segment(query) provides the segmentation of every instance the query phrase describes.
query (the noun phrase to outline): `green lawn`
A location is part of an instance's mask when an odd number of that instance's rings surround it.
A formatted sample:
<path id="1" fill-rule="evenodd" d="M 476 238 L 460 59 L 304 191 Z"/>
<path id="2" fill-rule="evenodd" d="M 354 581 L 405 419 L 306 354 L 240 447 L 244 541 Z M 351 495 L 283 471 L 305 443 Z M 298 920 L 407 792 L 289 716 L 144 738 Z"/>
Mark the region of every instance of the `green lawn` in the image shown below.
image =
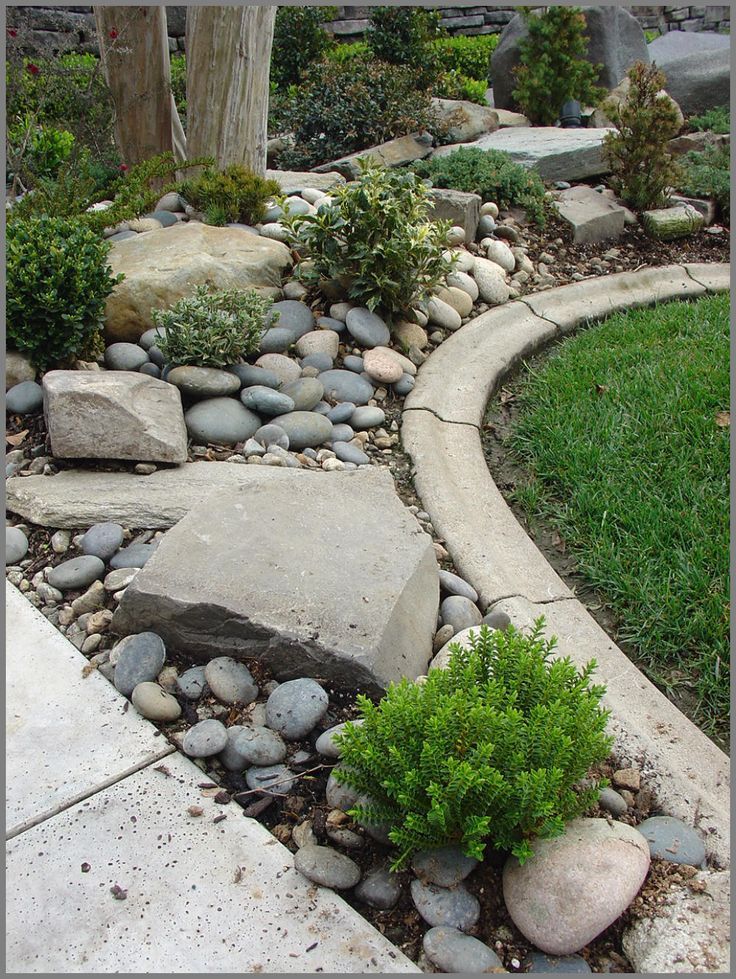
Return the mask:
<path id="1" fill-rule="evenodd" d="M 729 311 L 729 297 L 719 296 L 691 303 L 674 302 L 652 309 L 620 314 L 561 343 L 539 371 L 528 374 L 518 398 L 521 411 L 509 443 L 528 473 L 528 483 L 515 491 L 515 499 L 530 517 L 541 516 L 554 526 L 574 556 L 580 573 L 600 591 L 619 623 L 617 637 L 633 646 L 639 663 L 657 684 L 693 703 L 691 716 L 707 732 L 723 736 L 729 727 L 729 426 Z"/>

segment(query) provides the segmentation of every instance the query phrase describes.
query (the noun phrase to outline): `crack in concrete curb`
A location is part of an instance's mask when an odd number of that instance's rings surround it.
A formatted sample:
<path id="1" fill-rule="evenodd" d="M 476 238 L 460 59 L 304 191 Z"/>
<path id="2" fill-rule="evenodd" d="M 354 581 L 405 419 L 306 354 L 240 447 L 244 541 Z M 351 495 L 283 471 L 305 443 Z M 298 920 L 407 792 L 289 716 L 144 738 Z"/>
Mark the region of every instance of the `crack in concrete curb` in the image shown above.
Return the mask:
<path id="1" fill-rule="evenodd" d="M 421 406 L 406 409 L 404 413 L 418 411 L 427 412 L 435 417 L 439 421 L 447 425 L 455 425 L 469 427 L 475 429 L 476 431 L 480 431 L 479 426 L 471 422 L 452 420 L 444 418 L 436 411 L 428 407 Z"/>

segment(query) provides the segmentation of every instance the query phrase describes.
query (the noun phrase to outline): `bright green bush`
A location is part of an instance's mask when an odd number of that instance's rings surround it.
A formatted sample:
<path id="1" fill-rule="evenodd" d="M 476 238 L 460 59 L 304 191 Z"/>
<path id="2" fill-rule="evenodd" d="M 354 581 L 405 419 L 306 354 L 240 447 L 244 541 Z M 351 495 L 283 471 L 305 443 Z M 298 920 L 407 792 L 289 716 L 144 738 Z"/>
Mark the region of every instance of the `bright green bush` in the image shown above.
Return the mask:
<path id="1" fill-rule="evenodd" d="M 110 245 L 100 240 L 96 234 L 76 221 L 44 216 L 27 220 L 14 220 L 8 223 L 6 256 L 7 286 L 6 300 L 7 336 L 10 345 L 28 355 L 34 366 L 42 370 L 57 362 L 95 351 L 101 340 L 105 301 L 115 285 L 122 277 L 112 275 L 106 260 Z"/>
<path id="2" fill-rule="evenodd" d="M 607 132 L 604 138 L 604 154 L 611 168 L 610 184 L 620 197 L 636 211 L 661 207 L 668 201 L 669 189 L 677 182 L 679 169 L 668 149 L 668 143 L 679 131 L 681 120 L 678 110 L 669 99 L 660 95 L 665 83 L 664 73 L 655 66 L 638 62 L 626 73 L 629 84 L 625 97 L 621 100 L 610 99 L 604 103 L 603 110 L 616 128 Z"/>
<path id="3" fill-rule="evenodd" d="M 330 191 L 333 204 L 319 207 L 315 215 L 296 216 L 282 221 L 291 231 L 297 248 L 302 245 L 311 260 L 297 267 L 297 273 L 306 283 L 315 284 L 321 279 L 335 279 L 343 283 L 349 299 L 372 310 L 378 310 L 389 318 L 403 315 L 445 278 L 451 267 L 444 254 L 448 224 L 428 221 L 429 191 L 413 173 L 407 170 L 385 169 L 367 160 L 362 160 L 360 179 Z"/>
<path id="4" fill-rule="evenodd" d="M 593 765 L 606 759 L 613 741 L 605 733 L 608 713 L 599 706 L 605 688 L 588 684 L 596 665 L 592 660 L 580 673 L 568 658 L 551 660 L 555 641 L 542 639 L 543 619 L 527 635 L 511 627 L 504 631 L 482 627 L 467 650 L 455 644 L 447 670 L 433 669 L 421 686 L 405 679 L 391 687 L 377 706 L 365 697 L 358 698 L 363 726 L 348 723 L 336 740 L 341 750 L 341 765 L 334 770 L 337 780 L 370 797 L 370 803 L 350 811 L 361 822 L 389 826 L 389 836 L 399 852 L 391 869 L 402 869 L 417 850 L 457 843 L 467 855 L 481 860 L 487 845 L 514 853 L 522 863 L 532 854 L 532 840 L 560 835 L 567 821 L 584 812 L 596 801 L 599 786 L 578 787 Z"/>
<path id="5" fill-rule="evenodd" d="M 462 74 L 455 69 L 441 74 L 433 90 L 433 95 L 440 98 L 470 101 L 482 105 L 487 105 L 486 94 L 488 82 L 474 79 Z"/>
<path id="6" fill-rule="evenodd" d="M 423 89 L 433 85 L 441 71 L 439 54 L 430 43 L 441 34 L 440 17 L 436 11 L 410 6 L 380 6 L 371 8 L 369 28 L 366 33 L 366 41 L 371 52 L 377 60 L 413 69 L 416 87 Z"/>
<path id="7" fill-rule="evenodd" d="M 431 180 L 434 186 L 441 188 L 450 188 L 470 193 L 477 193 L 486 201 L 492 200 L 501 208 L 516 206 L 523 207 L 531 220 L 543 227 L 546 219 L 547 205 L 544 186 L 537 173 L 513 162 L 507 154 L 501 151 L 486 151 L 470 146 L 463 147 L 444 157 L 435 157 L 413 164 L 413 168 L 418 175 Z"/>
<path id="8" fill-rule="evenodd" d="M 730 107 L 726 105 L 711 109 L 699 116 L 694 116 L 689 119 L 689 123 L 696 131 L 710 131 L 720 135 L 730 134 Z"/>
<path id="9" fill-rule="evenodd" d="M 275 180 L 268 180 L 254 173 L 241 164 L 231 164 L 220 171 L 208 169 L 199 175 L 182 183 L 179 188 L 179 193 L 194 208 L 204 213 L 208 223 L 222 225 L 231 222 L 240 222 L 252 225 L 262 221 L 268 199 L 280 193 L 280 186 Z"/>
<path id="10" fill-rule="evenodd" d="M 324 52 L 323 59 L 329 62 L 342 64 L 346 62 L 351 62 L 359 60 L 371 60 L 371 52 L 367 43 L 363 41 L 357 41 L 350 43 L 338 43 Z"/>
<path id="11" fill-rule="evenodd" d="M 474 80 L 484 82 L 487 89 L 490 67 L 490 58 L 500 39 L 500 34 L 491 34 L 487 35 L 467 36 L 461 35 L 436 39 L 430 44 L 439 57 L 441 69 L 447 72 L 453 71 Z"/>
<path id="12" fill-rule="evenodd" d="M 335 43 L 321 25 L 337 17 L 337 7 L 277 7 L 271 62 L 271 78 L 280 88 L 299 83 L 307 68 L 321 57 Z"/>
<path id="13" fill-rule="evenodd" d="M 35 186 L 39 179 L 56 177 L 61 166 L 70 157 L 75 140 L 73 133 L 48 126 L 36 125 L 32 116 L 27 116 L 7 130 L 7 173 L 10 178 L 17 173 L 26 188 Z"/>
<path id="14" fill-rule="evenodd" d="M 412 69 L 384 63 L 356 61 L 341 64 L 329 61 L 314 65 L 308 71 L 303 84 L 293 92 L 281 115 L 281 131 L 294 133 L 295 145 L 280 155 L 280 165 L 288 169 L 305 170 L 407 133 L 425 129 L 433 131 L 436 124 L 429 94 L 416 88 L 416 78 Z"/>
<path id="15" fill-rule="evenodd" d="M 699 198 L 712 198 L 717 203 L 721 219 L 730 222 L 730 146 L 723 147 L 708 147 L 702 152 L 692 152 L 685 155 L 678 185 L 680 190 L 688 196 Z"/>
<path id="16" fill-rule="evenodd" d="M 191 365 L 224 368 L 258 349 L 272 301 L 252 289 L 211 291 L 205 286 L 197 286 L 193 296 L 180 299 L 167 310 L 153 309 L 151 314 L 155 326 L 162 329 L 163 336 L 156 342 L 167 363 L 179 365 Z"/>
<path id="17" fill-rule="evenodd" d="M 529 33 L 519 41 L 520 63 L 514 70 L 517 84 L 512 94 L 521 109 L 534 124 L 554 125 L 564 101 L 574 99 L 589 105 L 596 105 L 605 94 L 605 90 L 595 84 L 602 66 L 592 64 L 586 60 L 585 16 L 578 7 L 549 6 L 542 14 L 532 12 L 531 8 L 521 8 Z"/>

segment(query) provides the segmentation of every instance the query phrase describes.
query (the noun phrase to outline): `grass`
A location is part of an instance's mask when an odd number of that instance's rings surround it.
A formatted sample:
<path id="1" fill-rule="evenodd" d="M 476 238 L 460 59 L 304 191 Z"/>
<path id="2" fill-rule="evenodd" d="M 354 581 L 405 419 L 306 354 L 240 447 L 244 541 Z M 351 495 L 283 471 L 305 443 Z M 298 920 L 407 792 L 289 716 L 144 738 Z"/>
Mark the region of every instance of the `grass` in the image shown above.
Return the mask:
<path id="1" fill-rule="evenodd" d="M 638 662 L 652 680 L 681 703 L 691 704 L 690 715 L 707 732 L 721 737 L 728 728 L 729 699 L 729 297 L 718 296 L 691 303 L 680 302 L 618 315 L 563 342 L 538 372 L 530 373 L 519 394 L 520 415 L 508 443 L 528 473 L 528 482 L 515 490 L 515 500 L 530 517 L 540 516 L 554 526 L 575 559 L 580 573 L 601 593 L 619 623 L 617 638 L 631 645 Z"/>

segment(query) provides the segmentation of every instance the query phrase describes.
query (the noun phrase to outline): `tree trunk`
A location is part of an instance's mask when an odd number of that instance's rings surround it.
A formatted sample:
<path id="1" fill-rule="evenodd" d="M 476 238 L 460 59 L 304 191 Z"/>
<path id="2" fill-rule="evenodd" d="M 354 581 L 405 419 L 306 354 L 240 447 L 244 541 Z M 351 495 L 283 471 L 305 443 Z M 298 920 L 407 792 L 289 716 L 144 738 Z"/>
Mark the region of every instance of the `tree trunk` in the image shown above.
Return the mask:
<path id="1" fill-rule="evenodd" d="M 186 39 L 187 69 L 187 143 L 190 157 L 213 156 L 220 167 L 233 163 L 242 163 L 260 175 L 265 175 L 269 89 L 269 70 L 276 10 L 276 5 L 262 6 L 189 6 L 187 12 Z"/>
<path id="2" fill-rule="evenodd" d="M 116 138 L 122 159 L 126 164 L 131 165 L 165 152 L 175 152 L 178 159 L 183 159 L 186 151 L 180 123 L 171 91 L 167 27 L 165 6 L 138 6 L 120 7 L 94 6 L 94 10 L 103 69 L 113 98 L 116 112 Z"/>

